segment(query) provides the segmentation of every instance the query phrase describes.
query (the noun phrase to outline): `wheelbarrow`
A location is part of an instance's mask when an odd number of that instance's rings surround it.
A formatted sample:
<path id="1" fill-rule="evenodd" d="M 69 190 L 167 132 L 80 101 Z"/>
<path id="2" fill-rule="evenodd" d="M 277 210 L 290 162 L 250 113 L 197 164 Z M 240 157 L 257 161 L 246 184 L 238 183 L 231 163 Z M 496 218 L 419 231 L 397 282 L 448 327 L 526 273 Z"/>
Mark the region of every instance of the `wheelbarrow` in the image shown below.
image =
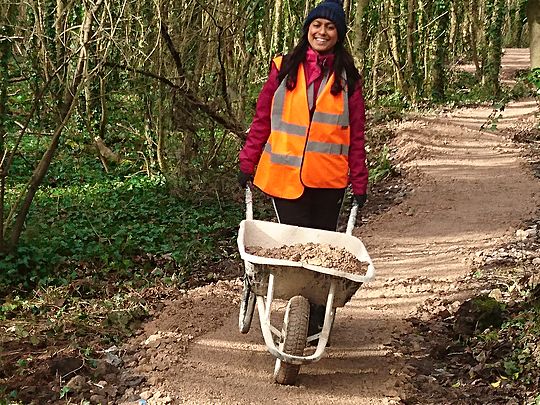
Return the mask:
<path id="1" fill-rule="evenodd" d="M 246 219 L 241 221 L 237 240 L 239 251 L 245 265 L 242 299 L 240 304 L 239 327 L 241 333 L 249 332 L 256 302 L 258 311 L 261 331 L 268 350 L 276 359 L 274 373 L 274 379 L 277 383 L 291 385 L 295 383 L 301 366 L 321 360 L 328 342 L 337 308 L 345 305 L 362 285 L 374 277 L 375 269 L 363 242 L 352 234 L 358 211 L 358 204 L 354 201 L 349 217 L 345 233 L 301 227 L 253 219 L 252 193 L 248 186 L 246 190 Z M 345 272 L 338 268 L 329 268 L 296 261 L 271 258 L 246 253 L 246 247 L 257 246 L 270 249 L 307 243 L 326 244 L 338 248 L 343 248 L 360 261 L 367 263 L 367 272 L 362 275 Z M 310 304 L 325 305 L 324 323 L 321 331 L 309 336 L 308 331 L 310 311 Z M 285 311 L 281 331 L 271 324 L 273 299 L 278 299 L 288 301 Z M 304 355 L 304 350 L 309 343 L 317 341 L 315 351 L 311 354 Z"/>

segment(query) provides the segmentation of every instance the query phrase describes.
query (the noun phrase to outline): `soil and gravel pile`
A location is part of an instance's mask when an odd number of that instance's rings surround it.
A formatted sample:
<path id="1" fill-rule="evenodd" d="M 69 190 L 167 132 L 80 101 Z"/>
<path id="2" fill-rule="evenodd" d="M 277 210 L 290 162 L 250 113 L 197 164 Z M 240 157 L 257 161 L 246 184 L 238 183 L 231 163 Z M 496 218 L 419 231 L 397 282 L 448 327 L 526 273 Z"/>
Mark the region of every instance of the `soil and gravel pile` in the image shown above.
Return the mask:
<path id="1" fill-rule="evenodd" d="M 262 257 L 294 261 L 322 267 L 331 268 L 353 274 L 366 274 L 368 263 L 360 261 L 351 253 L 345 249 L 327 244 L 307 243 L 305 244 L 286 245 L 275 248 L 265 248 L 258 246 L 252 246 L 246 247 L 246 252 L 250 254 Z"/>

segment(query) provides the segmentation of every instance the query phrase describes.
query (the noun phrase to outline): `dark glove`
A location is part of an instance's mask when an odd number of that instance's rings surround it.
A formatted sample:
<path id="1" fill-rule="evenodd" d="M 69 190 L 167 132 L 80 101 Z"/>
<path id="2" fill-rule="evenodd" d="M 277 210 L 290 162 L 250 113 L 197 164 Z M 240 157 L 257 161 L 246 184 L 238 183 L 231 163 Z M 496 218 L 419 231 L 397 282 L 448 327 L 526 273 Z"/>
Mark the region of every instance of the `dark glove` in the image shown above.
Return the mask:
<path id="1" fill-rule="evenodd" d="M 360 209 L 361 208 L 364 206 L 364 205 L 367 199 L 367 195 L 365 194 L 354 194 L 354 199 L 357 203 Z"/>
<path id="2" fill-rule="evenodd" d="M 247 187 L 248 183 L 253 181 L 253 175 L 251 174 L 247 174 L 241 171 L 239 171 L 237 179 L 239 184 L 242 189 L 244 189 Z"/>

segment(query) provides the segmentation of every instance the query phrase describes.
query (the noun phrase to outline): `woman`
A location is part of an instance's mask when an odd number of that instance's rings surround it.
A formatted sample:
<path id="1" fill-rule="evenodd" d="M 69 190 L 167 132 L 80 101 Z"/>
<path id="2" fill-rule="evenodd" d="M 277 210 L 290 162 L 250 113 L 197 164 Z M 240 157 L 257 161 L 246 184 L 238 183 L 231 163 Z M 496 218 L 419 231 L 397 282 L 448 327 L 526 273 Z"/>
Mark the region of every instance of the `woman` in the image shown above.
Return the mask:
<path id="1" fill-rule="evenodd" d="M 361 208 L 366 200 L 368 172 L 365 160 L 364 133 L 365 113 L 360 76 L 351 56 L 344 47 L 346 30 L 345 15 L 340 1 L 326 1 L 321 3 L 310 12 L 304 23 L 303 35 L 298 44 L 290 54 L 273 60 L 269 76 L 259 96 L 255 115 L 245 144 L 240 153 L 240 172 L 237 180 L 243 188 L 253 179 L 253 184 L 272 197 L 278 220 L 282 223 L 335 231 L 346 187 L 350 180 L 355 198 Z"/>
<path id="2" fill-rule="evenodd" d="M 259 96 L 255 114 L 246 142 L 239 156 L 240 164 L 239 183 L 244 189 L 250 181 L 265 193 L 272 197 L 277 216 L 280 223 L 335 231 L 346 187 L 351 183 L 355 199 L 361 208 L 365 204 L 368 177 L 364 139 L 365 110 L 361 87 L 360 75 L 349 52 L 344 47 L 346 28 L 345 15 L 340 1 L 326 0 L 311 10 L 304 23 L 302 37 L 291 53 L 273 60 L 268 78 Z M 319 308 L 317 313 L 324 316 L 324 309 Z M 310 325 L 318 318 L 312 314 Z"/>

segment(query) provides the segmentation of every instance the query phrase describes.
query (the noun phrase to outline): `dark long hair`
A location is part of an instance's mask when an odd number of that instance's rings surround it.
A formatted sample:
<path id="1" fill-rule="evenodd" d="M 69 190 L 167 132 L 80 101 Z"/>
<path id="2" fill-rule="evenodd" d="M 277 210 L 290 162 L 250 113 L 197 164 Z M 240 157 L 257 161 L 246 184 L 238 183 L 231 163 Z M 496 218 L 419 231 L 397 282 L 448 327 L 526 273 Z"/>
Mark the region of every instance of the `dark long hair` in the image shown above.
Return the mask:
<path id="1" fill-rule="evenodd" d="M 353 57 L 344 46 L 343 41 L 338 41 L 335 46 L 333 51 L 335 55 L 333 67 L 334 79 L 331 89 L 331 94 L 336 95 L 340 93 L 343 89 L 342 72 L 345 71 L 347 76 L 347 86 L 350 92 L 354 91 L 357 82 L 361 80 L 361 76 L 354 63 Z M 298 68 L 305 58 L 309 45 L 307 37 L 307 31 L 305 31 L 298 43 L 291 52 L 284 56 L 278 76 L 278 81 L 281 83 L 286 77 L 286 86 L 288 90 L 292 90 L 296 87 Z"/>

